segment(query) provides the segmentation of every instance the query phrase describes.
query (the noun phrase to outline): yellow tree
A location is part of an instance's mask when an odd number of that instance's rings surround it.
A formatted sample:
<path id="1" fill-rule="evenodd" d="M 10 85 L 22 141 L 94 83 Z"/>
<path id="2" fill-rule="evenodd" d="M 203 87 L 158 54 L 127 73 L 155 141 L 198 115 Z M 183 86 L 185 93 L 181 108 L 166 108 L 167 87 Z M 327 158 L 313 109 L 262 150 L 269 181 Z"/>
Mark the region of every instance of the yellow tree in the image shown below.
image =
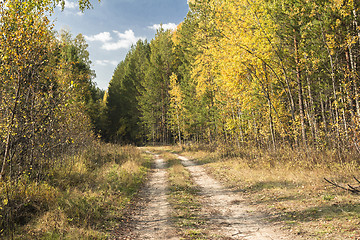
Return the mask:
<path id="1" fill-rule="evenodd" d="M 192 63 L 191 76 L 196 86 L 197 100 L 201 106 L 201 118 L 204 122 L 204 136 L 208 142 L 213 143 L 221 134 L 217 133 L 222 129 L 220 117 L 218 113 L 219 107 L 217 100 L 218 87 L 215 80 L 218 73 L 217 63 L 214 59 L 211 49 L 216 41 L 218 41 L 220 37 L 215 26 L 215 13 L 217 5 L 217 1 L 196 1 L 192 6 L 193 15 L 197 22 L 193 45 L 196 50 L 196 55 Z"/>
<path id="2" fill-rule="evenodd" d="M 241 124 L 247 122 L 248 134 L 259 141 L 262 136 L 270 139 L 271 144 L 275 147 L 275 131 L 283 133 L 283 125 L 280 120 L 288 115 L 280 101 L 284 96 L 282 90 L 279 90 L 279 73 L 274 68 L 274 55 L 271 42 L 273 23 L 266 16 L 266 9 L 263 1 L 210 1 L 209 6 L 214 15 L 208 21 L 211 26 L 197 32 L 198 36 L 205 44 L 202 53 L 198 56 L 193 69 L 193 77 L 197 79 L 199 92 L 202 93 L 209 89 L 213 92 L 215 102 L 221 110 L 222 121 L 226 123 L 229 129 L 235 130 L 241 139 L 245 138 Z M 251 118 L 251 121 L 241 121 L 241 118 Z M 264 31 L 264 27 L 271 29 L 267 32 Z M 249 129 L 254 130 L 250 135 Z"/>
<path id="3" fill-rule="evenodd" d="M 182 143 L 182 136 L 185 132 L 185 122 L 184 118 L 186 114 L 183 101 L 183 95 L 179 84 L 177 75 L 174 72 L 170 77 L 169 93 L 170 97 L 170 105 L 169 112 L 170 114 L 169 121 L 173 132 L 177 132 L 178 141 L 181 146 Z"/>
<path id="4" fill-rule="evenodd" d="M 10 232 L 14 227 L 14 216 L 22 209 L 19 205 L 26 203 L 24 199 L 18 199 L 23 195 L 26 188 L 17 187 L 22 184 L 26 186 L 32 180 L 39 182 L 46 178 L 49 169 L 55 166 L 54 158 L 91 140 L 90 122 L 88 116 L 84 113 L 81 102 L 77 99 L 76 81 L 85 76 L 68 73 L 71 64 L 60 58 L 59 52 L 61 47 L 52 30 L 52 25 L 47 18 L 52 2 L 48 1 L 36 1 L 11 0 L 7 1 L 0 1 L 0 145 L 1 153 L 0 174 L 1 192 L 6 194 L 1 194 L 0 219 L 0 234 L 3 234 L 4 229 Z"/>
<path id="5" fill-rule="evenodd" d="M 35 93 L 39 91 L 39 82 L 50 82 L 52 79 L 41 71 L 47 63 L 50 55 L 54 48 L 54 44 L 50 30 L 50 24 L 43 11 L 37 8 L 35 3 L 16 0 L 1 2 L 0 10 L 1 12 L 0 27 L 0 77 L 2 90 L 1 105 L 2 121 L 1 130 L 1 134 L 4 152 L 2 165 L 0 175 L 0 179 L 4 174 L 5 167 L 8 161 L 11 162 L 9 158 L 14 155 L 10 150 L 19 139 L 23 138 L 27 128 L 31 128 L 32 123 L 31 118 L 37 116 L 28 116 L 35 113 L 31 111 L 38 103 L 39 99 Z"/>

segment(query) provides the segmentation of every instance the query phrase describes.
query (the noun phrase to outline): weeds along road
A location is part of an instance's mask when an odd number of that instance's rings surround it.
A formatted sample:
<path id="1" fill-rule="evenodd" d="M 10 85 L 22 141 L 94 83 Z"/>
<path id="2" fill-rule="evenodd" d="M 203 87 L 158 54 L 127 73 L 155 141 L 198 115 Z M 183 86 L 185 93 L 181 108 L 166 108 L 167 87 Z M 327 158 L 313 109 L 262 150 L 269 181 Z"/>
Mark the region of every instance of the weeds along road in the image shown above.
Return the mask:
<path id="1" fill-rule="evenodd" d="M 134 217 L 135 221 L 132 235 L 139 239 L 228 239 L 247 239 L 251 240 L 286 239 L 296 239 L 281 231 L 278 226 L 273 226 L 265 221 L 266 216 L 258 212 L 253 208 L 244 204 L 242 197 L 239 193 L 232 192 L 224 187 L 206 173 L 203 167 L 188 159 L 182 156 L 163 152 L 156 150 L 156 154 L 149 152 L 154 158 L 154 168 L 148 183 L 141 193 L 142 197 L 146 199 L 145 203 Z M 185 236 L 184 232 L 174 219 L 174 211 L 168 202 L 168 174 L 166 169 L 169 167 L 166 160 L 170 158 L 177 158 L 189 173 L 193 183 L 196 185 L 201 205 L 201 210 L 196 214 L 199 216 L 183 216 L 184 220 L 194 218 L 201 219 L 202 224 L 195 226 L 188 224 Z M 185 202 L 181 202 L 177 204 L 188 204 Z"/>

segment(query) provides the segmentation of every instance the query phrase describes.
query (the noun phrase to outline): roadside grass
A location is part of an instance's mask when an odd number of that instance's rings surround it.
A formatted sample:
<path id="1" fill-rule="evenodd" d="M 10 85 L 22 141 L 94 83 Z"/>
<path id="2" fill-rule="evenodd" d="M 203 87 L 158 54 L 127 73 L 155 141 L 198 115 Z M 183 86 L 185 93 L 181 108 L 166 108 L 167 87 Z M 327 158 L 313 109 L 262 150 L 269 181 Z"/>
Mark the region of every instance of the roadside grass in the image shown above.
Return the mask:
<path id="1" fill-rule="evenodd" d="M 15 201 L 22 201 L 24 206 L 21 212 L 16 212 L 17 218 L 12 218 L 15 224 L 14 235 L 4 233 L 2 238 L 26 239 L 108 239 L 112 230 L 126 218 L 125 214 L 138 190 L 145 181 L 150 164 L 151 159 L 134 147 L 128 146 L 123 147 L 116 145 L 96 143 L 79 153 L 59 159 L 58 167 L 51 170 L 45 180 L 39 183 L 29 179 L 18 185 L 14 197 Z M 1 215 L 5 213 L 8 203 L 0 202 Z M 3 183 L 0 187 L 0 195 L 5 194 L 5 189 L 10 187 Z"/>
<path id="2" fill-rule="evenodd" d="M 242 153 L 227 155 L 220 151 L 210 152 L 198 150 L 194 151 L 182 151 L 177 146 L 170 149 L 193 159 L 206 168 L 208 173 L 235 190 L 243 193 L 248 204 L 252 205 L 269 215 L 268 221 L 283 224 L 284 228 L 296 234 L 305 239 L 357 239 L 360 235 L 360 196 L 334 187 L 324 181 L 325 177 L 331 179 L 344 186 L 349 183 L 354 186 L 358 186 L 352 176 L 360 176 L 360 166 L 354 161 L 340 162 L 332 161 L 332 153 L 326 152 L 321 153 L 301 152 L 292 151 L 285 149 L 280 149 L 275 152 L 268 152 L 250 148 L 244 149 Z"/>
<path id="3" fill-rule="evenodd" d="M 168 167 L 169 183 L 169 193 L 168 200 L 173 210 L 172 214 L 173 220 L 178 231 L 183 238 L 184 239 L 206 239 L 206 233 L 204 229 L 205 220 L 201 218 L 201 202 L 198 188 L 193 181 L 189 172 L 180 162 L 179 160 L 174 158 L 174 155 L 164 152 L 162 154 L 163 158 L 167 160 L 169 168 Z"/>

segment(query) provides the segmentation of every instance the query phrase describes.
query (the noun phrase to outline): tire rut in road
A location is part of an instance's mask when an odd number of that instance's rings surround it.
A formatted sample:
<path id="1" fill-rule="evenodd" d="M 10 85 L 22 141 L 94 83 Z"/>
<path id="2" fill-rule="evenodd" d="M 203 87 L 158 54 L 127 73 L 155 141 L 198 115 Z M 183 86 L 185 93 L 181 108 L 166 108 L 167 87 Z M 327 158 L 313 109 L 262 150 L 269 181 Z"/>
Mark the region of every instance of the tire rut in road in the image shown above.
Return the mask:
<path id="1" fill-rule="evenodd" d="M 176 240 L 181 238 L 176 236 L 176 230 L 171 226 L 169 212 L 170 214 L 170 207 L 167 201 L 167 181 L 166 164 L 162 158 L 157 155 L 153 154 L 155 158 L 155 167 L 150 177 L 150 180 L 147 185 L 140 194 L 144 197 L 146 202 L 140 211 L 140 213 L 134 216 L 135 224 L 133 231 L 137 239 L 155 240 Z"/>
<path id="2" fill-rule="evenodd" d="M 229 239 L 267 240 L 274 239 L 278 240 L 283 239 L 296 239 L 291 237 L 279 230 L 278 226 L 272 226 L 264 221 L 265 215 L 258 212 L 253 208 L 244 204 L 244 200 L 240 195 L 229 190 L 224 187 L 206 173 L 205 169 L 187 158 L 182 156 L 176 155 L 181 162 L 190 172 L 196 184 L 200 186 L 201 194 L 203 197 L 205 213 L 208 220 L 208 231 L 215 236 L 225 236 Z"/>

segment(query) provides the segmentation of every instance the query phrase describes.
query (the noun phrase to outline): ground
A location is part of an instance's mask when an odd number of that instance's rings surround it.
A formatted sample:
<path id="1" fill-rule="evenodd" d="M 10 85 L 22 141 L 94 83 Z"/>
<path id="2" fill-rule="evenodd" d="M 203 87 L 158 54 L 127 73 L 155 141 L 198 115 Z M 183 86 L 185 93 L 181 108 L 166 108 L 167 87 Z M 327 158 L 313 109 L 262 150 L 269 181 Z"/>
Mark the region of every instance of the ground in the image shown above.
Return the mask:
<path id="1" fill-rule="evenodd" d="M 146 153 L 154 155 L 154 166 L 149 176 L 149 180 L 140 193 L 138 199 L 135 209 L 127 227 L 122 226 L 122 229 L 117 231 L 114 235 L 114 239 L 250 239 L 258 240 L 275 239 L 296 239 L 297 236 L 292 235 L 278 225 L 267 221 L 267 215 L 257 210 L 257 208 L 248 204 L 241 192 L 228 189 L 218 181 L 207 174 L 204 167 L 183 156 L 167 152 L 152 149 Z M 176 210 L 172 207 L 178 204 L 188 204 L 190 200 L 185 197 L 176 203 L 168 196 L 172 196 L 169 189 L 169 159 L 178 159 L 185 171 L 189 173 L 189 180 L 183 181 L 191 181 L 194 186 L 198 191 L 195 191 L 193 196 L 199 203 L 199 207 L 194 207 L 194 213 L 186 216 L 181 216 L 182 224 L 177 221 L 175 215 Z M 185 220 L 190 224 L 183 224 Z M 194 219 L 198 222 L 193 225 Z"/>

